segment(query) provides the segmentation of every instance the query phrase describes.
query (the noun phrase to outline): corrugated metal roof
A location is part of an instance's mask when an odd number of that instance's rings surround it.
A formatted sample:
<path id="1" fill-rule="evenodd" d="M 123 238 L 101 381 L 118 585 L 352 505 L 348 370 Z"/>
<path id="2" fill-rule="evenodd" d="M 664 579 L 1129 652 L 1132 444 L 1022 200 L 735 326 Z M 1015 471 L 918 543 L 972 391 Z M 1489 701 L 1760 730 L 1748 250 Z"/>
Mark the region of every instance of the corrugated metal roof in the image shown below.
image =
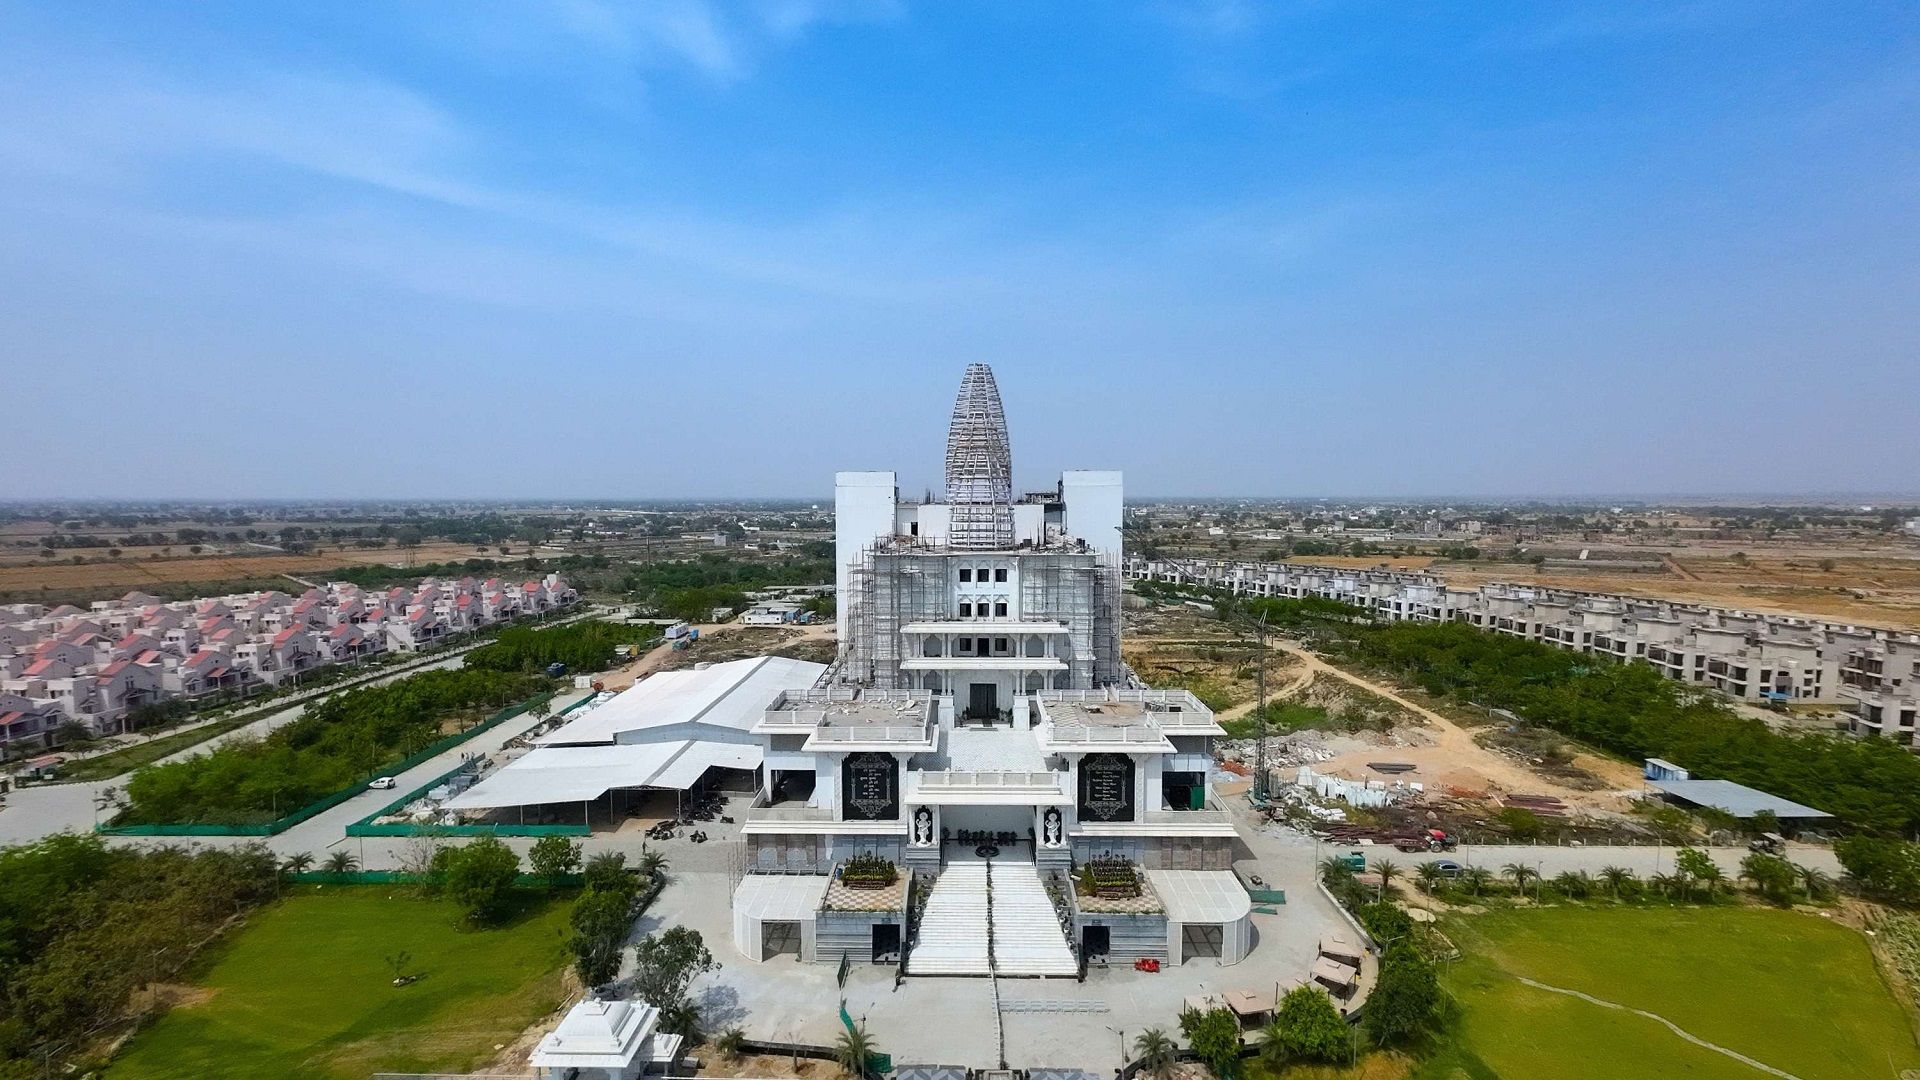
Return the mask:
<path id="1" fill-rule="evenodd" d="M 1660 780 L 1648 779 L 1647 786 L 1693 804 L 1721 810 L 1737 818 L 1749 818 L 1763 811 L 1770 811 L 1781 819 L 1831 818 L 1831 814 L 1727 780 Z"/>

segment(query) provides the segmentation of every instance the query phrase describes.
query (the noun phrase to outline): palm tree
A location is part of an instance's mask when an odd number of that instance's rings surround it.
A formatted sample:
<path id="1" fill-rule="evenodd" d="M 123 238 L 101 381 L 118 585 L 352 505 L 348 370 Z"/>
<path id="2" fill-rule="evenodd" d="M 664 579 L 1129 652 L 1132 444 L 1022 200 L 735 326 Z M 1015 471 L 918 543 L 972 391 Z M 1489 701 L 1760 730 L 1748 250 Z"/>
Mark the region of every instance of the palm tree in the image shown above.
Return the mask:
<path id="1" fill-rule="evenodd" d="M 667 869 L 669 864 L 666 856 L 644 844 L 636 864 L 639 871 L 650 879 L 663 875 Z"/>
<path id="2" fill-rule="evenodd" d="M 1603 868 L 1599 873 L 1599 877 L 1606 885 L 1611 895 L 1615 900 L 1619 899 L 1622 886 L 1636 877 L 1633 871 L 1627 868 L 1615 865 L 1610 865 Z"/>
<path id="3" fill-rule="evenodd" d="M 329 873 L 342 874 L 354 873 L 359 867 L 358 859 L 350 852 L 341 850 L 333 852 L 325 861 L 324 870 Z"/>
<path id="4" fill-rule="evenodd" d="M 1795 864 L 1795 870 L 1809 898 L 1815 900 L 1821 900 L 1830 897 L 1834 893 L 1835 883 L 1831 877 L 1819 869 Z"/>
<path id="5" fill-rule="evenodd" d="M 1432 862 L 1420 863 L 1415 872 L 1415 876 L 1419 887 L 1423 892 L 1431 893 L 1437 890 L 1440 884 L 1444 879 L 1444 875 L 1438 865 Z"/>
<path id="6" fill-rule="evenodd" d="M 1380 879 L 1380 899 L 1385 900 L 1389 890 L 1391 880 L 1400 873 L 1400 868 L 1389 859 L 1381 859 L 1375 862 L 1374 867 Z"/>
<path id="7" fill-rule="evenodd" d="M 731 1027 L 721 1032 L 715 1037 L 714 1046 L 717 1052 L 730 1061 L 738 1061 L 744 1054 L 745 1035 L 741 1028 Z"/>
<path id="8" fill-rule="evenodd" d="M 315 862 L 315 858 L 311 853 L 301 852 L 289 856 L 282 862 L 282 872 L 289 876 L 304 873 L 311 869 Z"/>
<path id="9" fill-rule="evenodd" d="M 1166 1080 L 1173 1075 L 1177 1061 L 1177 1048 L 1175 1043 L 1161 1028 L 1149 1028 L 1136 1038 L 1134 1046 L 1140 1072 L 1155 1080 Z"/>
<path id="10" fill-rule="evenodd" d="M 1524 895 L 1527 883 L 1538 878 L 1538 873 L 1534 868 L 1518 862 L 1505 864 L 1501 871 L 1501 875 L 1512 880 L 1518 893 Z"/>
<path id="11" fill-rule="evenodd" d="M 1563 895 L 1573 899 L 1584 899 L 1591 893 L 1592 879 L 1583 871 L 1567 871 L 1556 875 L 1552 882 L 1553 888 Z"/>
<path id="12" fill-rule="evenodd" d="M 1725 874 L 1717 865 L 1709 864 L 1700 871 L 1697 878 L 1702 887 L 1707 898 L 1711 899 L 1718 893 L 1727 888 L 1728 882 Z"/>
<path id="13" fill-rule="evenodd" d="M 1327 857 L 1320 862 L 1319 869 L 1322 882 L 1330 888 L 1337 888 L 1340 883 L 1353 877 L 1355 872 L 1352 867 L 1345 859 L 1337 857 Z"/>
<path id="14" fill-rule="evenodd" d="M 858 1078 L 869 1076 L 869 1062 L 876 1048 L 872 1039 L 865 1029 L 863 1022 L 842 1031 L 835 1045 L 835 1060 L 846 1076 Z"/>
<path id="15" fill-rule="evenodd" d="M 1485 887 L 1495 879 L 1491 871 L 1483 867 L 1470 867 L 1461 874 L 1461 879 L 1467 884 L 1474 896 L 1480 896 Z"/>
<path id="16" fill-rule="evenodd" d="M 1677 874 L 1653 873 L 1647 880 L 1648 887 L 1666 897 L 1670 898 L 1674 893 L 1686 886 L 1686 879 L 1682 876 Z"/>

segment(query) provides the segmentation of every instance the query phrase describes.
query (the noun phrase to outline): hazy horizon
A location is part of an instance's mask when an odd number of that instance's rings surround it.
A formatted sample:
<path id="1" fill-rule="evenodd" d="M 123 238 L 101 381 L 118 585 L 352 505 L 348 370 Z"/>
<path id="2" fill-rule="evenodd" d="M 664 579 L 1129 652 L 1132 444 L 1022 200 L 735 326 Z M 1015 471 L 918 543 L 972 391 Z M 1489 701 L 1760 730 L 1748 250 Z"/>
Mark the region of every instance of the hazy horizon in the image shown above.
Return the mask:
<path id="1" fill-rule="evenodd" d="M 1920 201 L 1920 8 L 1887 3 L 1376 6 L 1157 0 L 1087 10 L 1046 5 L 940 6 L 903 0 L 673 0 L 633 7 L 584 1 L 562 5 L 0 4 L 0 291 L 0 393 L 20 434 L 0 499 L 506 499 L 829 498 L 835 470 L 896 469 L 909 493 L 937 483 L 947 414 L 967 361 L 992 363 L 1008 414 L 1017 488 L 1046 486 L 1064 468 L 1121 468 L 1132 492 L 1196 491 L 1187 496 L 1458 500 L 1720 498 L 1906 498 L 1920 480 Z"/>

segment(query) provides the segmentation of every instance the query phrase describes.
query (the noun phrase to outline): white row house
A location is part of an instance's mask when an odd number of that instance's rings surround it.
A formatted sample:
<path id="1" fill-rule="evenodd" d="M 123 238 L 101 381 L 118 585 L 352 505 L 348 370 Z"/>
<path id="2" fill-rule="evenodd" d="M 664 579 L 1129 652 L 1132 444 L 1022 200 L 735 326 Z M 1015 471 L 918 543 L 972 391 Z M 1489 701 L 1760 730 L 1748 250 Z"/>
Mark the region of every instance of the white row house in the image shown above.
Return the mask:
<path id="1" fill-rule="evenodd" d="M 1754 702 L 1852 703 L 1851 731 L 1863 735 L 1887 735 L 1920 750 L 1920 636 L 1888 629 L 1630 596 L 1501 583 L 1470 589 L 1448 587 L 1439 576 L 1426 573 L 1190 559 L 1133 559 L 1126 560 L 1125 577 L 1138 580 L 1221 588 L 1245 595 L 1294 598 L 1319 597 L 1350 603 L 1388 620 L 1455 621 L 1573 651 L 1646 662 L 1673 680 L 1709 687 L 1736 699 Z"/>

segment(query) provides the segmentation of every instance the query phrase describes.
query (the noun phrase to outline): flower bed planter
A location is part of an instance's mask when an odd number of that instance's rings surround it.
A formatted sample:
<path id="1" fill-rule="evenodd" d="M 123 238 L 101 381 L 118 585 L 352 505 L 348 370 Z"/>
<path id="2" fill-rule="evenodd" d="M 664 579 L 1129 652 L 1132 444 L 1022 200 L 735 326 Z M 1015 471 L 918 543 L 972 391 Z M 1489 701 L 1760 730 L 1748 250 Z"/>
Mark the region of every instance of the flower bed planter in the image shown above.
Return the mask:
<path id="1" fill-rule="evenodd" d="M 1129 899 L 1142 896 L 1142 885 L 1138 870 L 1129 861 L 1117 859 L 1101 859 L 1083 864 L 1075 873 L 1076 887 L 1080 893 L 1107 899 Z"/>
<path id="2" fill-rule="evenodd" d="M 839 872 L 839 878 L 842 884 L 851 889 L 876 890 L 889 888 L 899 880 L 899 868 L 889 860 L 879 856 L 855 856 L 844 863 Z"/>

